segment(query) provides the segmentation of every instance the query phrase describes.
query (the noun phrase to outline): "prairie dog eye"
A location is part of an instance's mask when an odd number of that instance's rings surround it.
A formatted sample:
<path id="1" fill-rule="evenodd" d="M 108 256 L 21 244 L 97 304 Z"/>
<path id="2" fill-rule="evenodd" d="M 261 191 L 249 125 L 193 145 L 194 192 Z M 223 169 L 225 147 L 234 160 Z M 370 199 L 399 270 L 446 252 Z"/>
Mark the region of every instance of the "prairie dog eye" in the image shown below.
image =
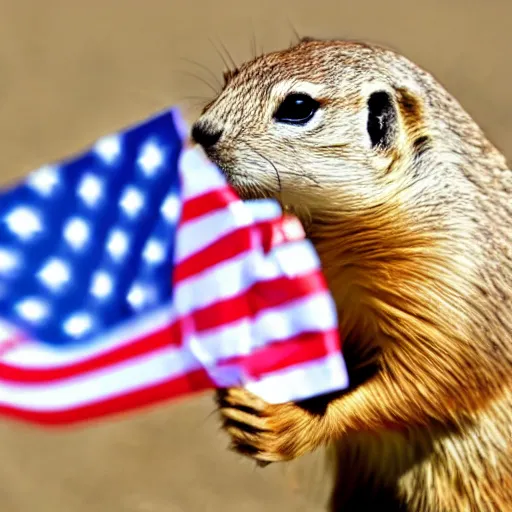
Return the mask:
<path id="1" fill-rule="evenodd" d="M 319 102 L 315 100 L 309 95 L 301 93 L 291 93 L 285 97 L 274 114 L 274 118 L 277 122 L 289 124 L 302 125 L 306 124 L 313 116 L 320 106 Z"/>

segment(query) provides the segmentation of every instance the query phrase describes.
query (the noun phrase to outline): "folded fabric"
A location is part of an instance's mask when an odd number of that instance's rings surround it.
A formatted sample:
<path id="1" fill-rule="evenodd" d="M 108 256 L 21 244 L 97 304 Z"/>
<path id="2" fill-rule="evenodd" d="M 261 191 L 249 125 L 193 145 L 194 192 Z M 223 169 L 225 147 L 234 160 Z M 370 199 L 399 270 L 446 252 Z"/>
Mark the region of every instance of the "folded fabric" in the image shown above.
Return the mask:
<path id="1" fill-rule="evenodd" d="M 186 146 L 186 127 L 177 110 L 170 110 L 117 134 L 101 138 L 91 149 L 76 157 L 37 169 L 21 182 L 2 191 L 0 203 L 0 414 L 40 424 L 69 424 L 125 411 L 215 387 L 243 386 L 272 403 L 300 400 L 347 387 L 347 375 L 340 349 L 335 308 L 320 270 L 318 258 L 296 219 L 284 216 L 275 201 L 242 202 L 227 184 L 219 170 L 196 148 Z"/>

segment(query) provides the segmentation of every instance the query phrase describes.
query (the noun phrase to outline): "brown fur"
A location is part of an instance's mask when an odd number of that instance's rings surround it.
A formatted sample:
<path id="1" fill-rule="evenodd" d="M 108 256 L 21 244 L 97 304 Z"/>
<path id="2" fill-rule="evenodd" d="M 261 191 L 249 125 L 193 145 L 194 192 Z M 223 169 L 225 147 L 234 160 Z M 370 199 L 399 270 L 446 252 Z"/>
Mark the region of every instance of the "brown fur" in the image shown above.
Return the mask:
<path id="1" fill-rule="evenodd" d="M 348 392 L 302 404 L 269 405 L 241 389 L 225 390 L 218 397 L 225 425 L 237 450 L 263 462 L 288 460 L 327 444 L 334 448 L 338 478 L 331 505 L 332 510 L 362 510 L 365 505 L 420 512 L 512 511 L 512 174 L 503 157 L 464 110 L 432 76 L 392 51 L 366 44 L 305 40 L 293 48 L 261 57 L 226 75 L 227 84 L 217 99 L 207 107 L 199 123 L 223 131 L 220 141 L 207 151 L 243 196 L 272 196 L 299 215 L 320 256 L 327 280 L 336 302 L 352 386 Z M 366 101 L 370 91 L 387 89 L 395 100 L 397 130 L 390 148 L 370 148 L 365 131 Z M 304 88 L 321 98 L 322 114 L 311 126 L 296 130 L 276 125 L 271 115 L 287 91 Z"/>

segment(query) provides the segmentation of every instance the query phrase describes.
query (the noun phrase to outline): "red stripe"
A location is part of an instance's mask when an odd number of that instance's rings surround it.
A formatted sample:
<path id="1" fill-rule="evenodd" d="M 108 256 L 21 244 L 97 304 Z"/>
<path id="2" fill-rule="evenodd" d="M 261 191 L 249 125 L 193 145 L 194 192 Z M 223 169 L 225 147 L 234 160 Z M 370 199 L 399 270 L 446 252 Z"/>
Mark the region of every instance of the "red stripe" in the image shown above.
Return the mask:
<path id="1" fill-rule="evenodd" d="M 194 312 L 189 317 L 194 323 L 195 330 L 199 332 L 235 322 L 244 318 L 252 319 L 257 315 L 270 308 L 285 307 L 314 294 L 319 294 L 325 291 L 323 279 L 317 273 L 313 272 L 294 279 L 285 277 L 279 277 L 270 281 L 261 281 L 254 284 L 248 291 L 247 296 L 243 294 L 218 302 L 210 306 Z"/>
<path id="2" fill-rule="evenodd" d="M 249 227 L 242 227 L 222 237 L 205 248 L 193 254 L 181 262 L 175 267 L 173 277 L 173 282 L 178 283 L 199 273 L 210 269 L 220 263 L 235 257 L 254 248 L 253 235 L 253 230 Z"/>
<path id="3" fill-rule="evenodd" d="M 303 240 L 305 237 L 305 233 L 301 223 L 297 218 L 289 215 L 284 216 L 267 223 L 261 227 L 265 230 L 263 234 L 263 245 L 268 253 L 273 248 L 284 243 Z"/>
<path id="4" fill-rule="evenodd" d="M 225 186 L 189 199 L 184 202 L 180 220 L 180 225 L 198 218 L 204 215 L 212 213 L 218 210 L 227 208 L 228 204 L 240 200 L 232 189 L 232 188 L 226 185 Z"/>
<path id="5" fill-rule="evenodd" d="M 192 324 L 197 333 L 246 318 L 253 318 L 267 309 L 286 305 L 305 297 L 325 291 L 323 278 L 316 272 L 294 278 L 280 277 L 270 280 L 257 282 L 245 292 L 236 296 L 195 311 L 170 325 L 150 334 L 136 339 L 129 344 L 79 362 L 53 368 L 20 368 L 4 363 L 0 363 L 0 380 L 22 383 L 34 383 L 49 382 L 72 377 L 88 372 L 95 371 L 172 345 L 180 345 L 182 333 L 180 322 L 186 320 Z"/>
<path id="6" fill-rule="evenodd" d="M 318 360 L 340 351 L 337 330 L 323 332 L 307 332 L 286 340 L 281 340 L 260 348 L 247 355 L 230 358 L 219 363 L 218 367 L 233 365 L 243 369 L 245 374 L 258 381 L 267 374 Z"/>
<path id="7" fill-rule="evenodd" d="M 266 254 L 272 249 L 287 242 L 301 240 L 304 235 L 299 221 L 293 218 L 287 217 L 263 221 L 249 226 L 242 226 L 223 236 L 214 242 L 180 262 L 175 269 L 173 279 L 175 283 L 191 277 L 212 267 L 247 252 L 261 248 Z"/>
<path id="8" fill-rule="evenodd" d="M 147 354 L 170 345 L 178 345 L 180 340 L 176 340 L 176 334 L 180 334 L 175 324 L 143 337 L 138 338 L 128 344 L 79 362 L 67 364 L 63 366 L 55 367 L 26 368 L 13 366 L 5 363 L 0 363 L 0 380 L 24 384 L 45 383 L 75 377 L 81 374 L 98 370 Z"/>
<path id="9" fill-rule="evenodd" d="M 190 395 L 204 390 L 213 388 L 214 384 L 204 370 L 197 370 L 158 385 L 124 394 L 124 395 L 88 405 L 66 410 L 50 412 L 41 412 L 0 405 L 0 414 L 19 420 L 49 426 L 69 425 L 97 419 L 103 417 L 122 413 L 169 400 L 185 395 Z"/>

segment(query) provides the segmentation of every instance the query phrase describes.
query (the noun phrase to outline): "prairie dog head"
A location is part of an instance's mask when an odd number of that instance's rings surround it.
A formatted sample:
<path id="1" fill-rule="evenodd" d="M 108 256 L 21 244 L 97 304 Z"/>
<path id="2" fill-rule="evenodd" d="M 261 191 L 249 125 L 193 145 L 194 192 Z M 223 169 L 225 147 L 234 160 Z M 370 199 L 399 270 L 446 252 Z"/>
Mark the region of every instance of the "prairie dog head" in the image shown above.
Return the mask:
<path id="1" fill-rule="evenodd" d="M 316 218 L 333 214 L 357 215 L 391 201 L 400 205 L 420 194 L 425 201 L 425 192 L 439 187 L 446 164 L 453 160 L 453 153 L 443 164 L 435 162 L 444 148 L 462 141 L 464 134 L 450 129 L 450 124 L 462 120 L 461 125 L 473 129 L 471 120 L 434 79 L 405 58 L 385 49 L 360 43 L 304 40 L 290 49 L 265 55 L 245 64 L 225 76 L 225 86 L 220 94 L 205 110 L 193 128 L 192 136 L 224 171 L 231 183 L 243 197 L 274 197 L 304 218 Z M 451 111 L 446 123 L 431 106 L 432 102 L 441 110 Z M 435 173 L 421 171 L 427 168 L 438 167 Z M 438 152 L 428 151 L 437 145 Z"/>

